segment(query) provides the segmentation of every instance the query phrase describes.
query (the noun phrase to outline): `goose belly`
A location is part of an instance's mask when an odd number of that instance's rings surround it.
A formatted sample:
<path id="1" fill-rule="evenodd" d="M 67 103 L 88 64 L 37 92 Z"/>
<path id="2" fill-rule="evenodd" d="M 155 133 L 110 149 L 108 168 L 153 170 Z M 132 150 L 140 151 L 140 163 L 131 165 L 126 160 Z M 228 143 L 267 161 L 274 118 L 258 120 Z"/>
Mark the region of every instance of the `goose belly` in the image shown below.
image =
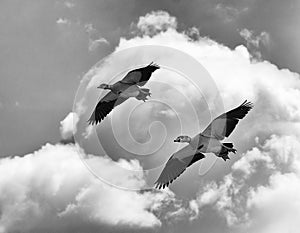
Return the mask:
<path id="1" fill-rule="evenodd" d="M 201 140 L 201 145 L 203 145 L 203 146 L 200 150 L 200 152 L 205 153 L 219 153 L 222 147 L 222 143 L 218 140 L 214 138 L 204 137 L 202 137 Z"/>
<path id="2" fill-rule="evenodd" d="M 138 86 L 134 85 L 132 86 L 131 86 L 126 89 L 120 93 L 120 97 L 127 98 L 134 97 L 138 96 L 140 91 Z"/>

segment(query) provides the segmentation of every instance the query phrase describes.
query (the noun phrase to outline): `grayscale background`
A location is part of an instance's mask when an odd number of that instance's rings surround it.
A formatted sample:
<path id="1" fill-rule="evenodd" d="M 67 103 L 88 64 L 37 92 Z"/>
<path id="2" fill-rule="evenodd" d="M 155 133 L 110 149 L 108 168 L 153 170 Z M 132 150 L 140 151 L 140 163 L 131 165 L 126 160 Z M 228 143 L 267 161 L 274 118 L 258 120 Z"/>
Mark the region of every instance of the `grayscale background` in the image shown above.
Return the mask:
<path id="1" fill-rule="evenodd" d="M 141 0 L 68 0 L 0 0 L 0 233 L 21 232 L 90 232 L 113 233 L 118 232 L 207 233 L 246 233 L 298 233 L 300 226 L 300 78 L 300 33 L 299 29 L 300 13 L 300 0 L 281 1 L 277 0 L 190 0 L 145 1 Z M 209 73 L 216 85 L 223 102 L 222 110 L 228 110 L 237 106 L 246 99 L 253 102 L 255 107 L 240 123 L 227 141 L 234 143 L 238 151 L 229 161 L 217 160 L 205 174 L 199 174 L 200 163 L 194 165 L 168 188 L 163 191 L 128 191 L 112 187 L 96 178 L 81 162 L 80 157 L 84 158 L 120 185 L 141 188 L 146 183 L 143 171 L 134 176 L 119 170 L 119 165 L 135 170 L 141 170 L 141 164 L 135 160 L 113 160 L 108 156 L 97 156 L 91 153 L 87 154 L 75 144 L 72 135 L 77 129 L 78 115 L 73 110 L 75 95 L 84 77 L 97 75 L 92 67 L 99 61 L 112 53 L 128 48 L 145 45 L 161 45 L 180 50 L 197 60 Z M 187 119 L 190 114 L 174 94 L 170 99 L 190 131 L 196 133 L 209 122 L 208 117 L 195 127 L 195 121 Z M 174 113 L 153 105 L 148 108 L 142 120 L 151 121 L 160 114 L 172 123 Z M 164 76 L 172 86 L 185 86 L 181 89 L 195 105 L 203 103 L 192 87 Z M 135 126 L 134 131 L 137 140 L 144 141 L 147 129 Z M 113 116 L 117 123 L 118 116 L 127 106 L 122 106 Z M 115 67 L 120 73 L 124 63 L 120 61 Z M 213 117 L 220 113 L 221 109 L 213 109 Z M 173 152 L 177 147 L 173 146 L 168 149 Z M 165 140 L 173 140 L 173 135 Z M 119 151 L 109 151 L 117 155 Z M 166 159 L 171 155 L 165 154 Z"/>

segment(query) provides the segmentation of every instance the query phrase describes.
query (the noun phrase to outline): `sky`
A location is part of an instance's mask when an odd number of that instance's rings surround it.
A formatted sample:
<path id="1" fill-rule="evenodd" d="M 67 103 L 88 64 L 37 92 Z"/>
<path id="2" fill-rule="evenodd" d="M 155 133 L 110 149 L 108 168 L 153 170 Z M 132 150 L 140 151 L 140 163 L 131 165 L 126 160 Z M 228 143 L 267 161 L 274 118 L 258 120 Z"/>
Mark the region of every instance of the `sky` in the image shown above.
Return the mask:
<path id="1" fill-rule="evenodd" d="M 299 152 L 300 120 L 299 41 L 299 1 L 203 1 L 137 1 L 130 0 L 120 1 L 73 1 L 3 0 L 0 9 L 0 61 L 0 147 L 1 151 L 0 168 L 0 232 L 184 232 L 295 232 L 299 229 L 300 165 Z M 165 191 L 131 191 L 149 187 L 161 169 L 158 165 L 163 164 L 178 147 L 171 142 L 181 132 L 192 135 L 202 130 L 212 117 L 243 102 L 247 98 L 256 106 L 240 124 L 228 140 L 233 142 L 238 151 L 228 163 L 209 155 L 206 161 L 193 166 Z M 155 72 L 149 86 L 153 94 L 153 100 L 143 105 L 133 100 L 121 106 L 96 129 L 88 127 L 83 123 L 100 96 L 95 87 L 99 81 L 108 81 L 121 78 L 122 74 L 132 67 L 148 63 L 151 58 L 165 68 Z M 214 86 L 212 92 L 202 80 L 211 80 Z M 123 116 L 129 117 L 129 128 L 123 127 Z M 130 160 L 132 154 L 152 155 Z M 151 49 L 139 47 L 140 54 L 135 52 L 136 46 L 152 45 Z M 213 94 L 217 94 L 219 105 L 213 106 Z M 76 140 L 84 144 L 70 144 L 74 132 Z M 191 71 L 186 79 L 180 73 L 181 68 L 185 73 Z M 99 154 L 99 140 L 103 148 Z M 196 63 L 201 65 L 186 69 Z M 155 168 L 144 173 L 145 168 Z M 160 148 L 161 135 L 164 142 Z M 168 46 L 161 50 L 158 46 Z"/>

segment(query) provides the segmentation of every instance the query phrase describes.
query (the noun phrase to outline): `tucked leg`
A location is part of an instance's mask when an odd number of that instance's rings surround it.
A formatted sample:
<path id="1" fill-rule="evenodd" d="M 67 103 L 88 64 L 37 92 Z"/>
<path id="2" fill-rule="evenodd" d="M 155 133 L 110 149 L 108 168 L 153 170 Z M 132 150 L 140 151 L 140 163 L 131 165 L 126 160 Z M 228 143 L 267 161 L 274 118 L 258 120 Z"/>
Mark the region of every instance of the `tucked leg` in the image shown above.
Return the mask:
<path id="1" fill-rule="evenodd" d="M 230 159 L 228 155 L 230 151 L 231 152 L 236 153 L 236 149 L 233 148 L 233 144 L 231 143 L 224 143 L 223 142 L 222 147 L 218 155 L 217 153 L 217 156 L 221 158 L 225 161 L 228 159 Z"/>
<path id="2" fill-rule="evenodd" d="M 139 91 L 139 93 L 136 97 L 136 99 L 145 101 L 149 99 L 146 98 L 149 96 L 151 96 L 150 90 L 145 88 L 140 88 Z"/>

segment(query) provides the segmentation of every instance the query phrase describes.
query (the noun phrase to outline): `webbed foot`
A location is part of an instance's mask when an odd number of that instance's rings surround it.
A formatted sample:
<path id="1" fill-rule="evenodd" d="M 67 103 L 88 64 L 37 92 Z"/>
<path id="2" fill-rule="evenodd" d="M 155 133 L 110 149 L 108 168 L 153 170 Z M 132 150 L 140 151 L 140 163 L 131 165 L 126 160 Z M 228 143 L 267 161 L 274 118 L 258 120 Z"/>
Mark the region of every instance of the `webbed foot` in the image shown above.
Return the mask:
<path id="1" fill-rule="evenodd" d="M 222 154 L 218 156 L 220 157 L 226 162 L 227 159 L 230 160 L 229 156 L 227 155 L 229 154 Z"/>
<path id="2" fill-rule="evenodd" d="M 150 94 L 149 89 L 145 89 L 149 91 L 140 90 L 140 92 L 138 96 L 136 96 L 136 99 L 141 100 L 143 100 L 144 102 L 149 99 L 147 98 L 148 96 L 151 97 L 151 92 Z"/>

